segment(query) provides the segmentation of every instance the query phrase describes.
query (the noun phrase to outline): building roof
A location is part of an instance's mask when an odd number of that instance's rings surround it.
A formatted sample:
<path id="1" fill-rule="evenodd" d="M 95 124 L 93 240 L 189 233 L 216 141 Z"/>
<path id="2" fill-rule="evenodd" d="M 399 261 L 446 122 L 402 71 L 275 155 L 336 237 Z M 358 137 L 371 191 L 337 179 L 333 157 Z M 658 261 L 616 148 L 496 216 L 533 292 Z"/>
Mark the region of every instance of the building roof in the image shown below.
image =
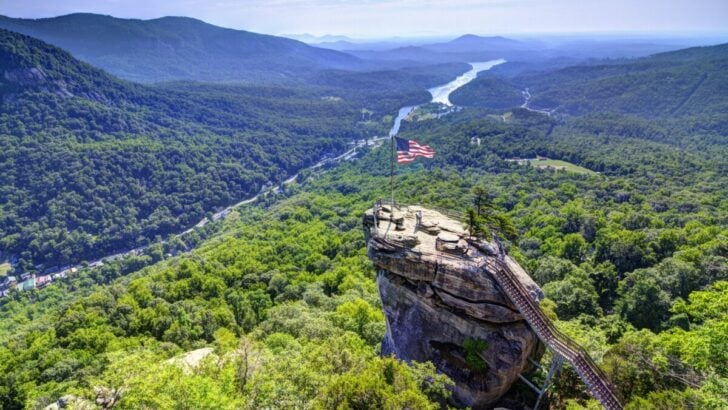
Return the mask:
<path id="1" fill-rule="evenodd" d="M 35 288 L 35 278 L 30 278 L 22 282 L 18 283 L 17 287 L 21 290 L 30 290 Z"/>

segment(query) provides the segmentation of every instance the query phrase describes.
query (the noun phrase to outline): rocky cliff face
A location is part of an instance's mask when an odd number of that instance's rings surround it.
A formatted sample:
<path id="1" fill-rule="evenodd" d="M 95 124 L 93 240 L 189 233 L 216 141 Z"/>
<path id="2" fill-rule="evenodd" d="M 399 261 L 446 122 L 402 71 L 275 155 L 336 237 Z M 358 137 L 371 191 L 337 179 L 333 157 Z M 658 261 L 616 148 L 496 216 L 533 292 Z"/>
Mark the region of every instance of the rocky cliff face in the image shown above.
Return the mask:
<path id="1" fill-rule="evenodd" d="M 488 272 L 489 247 L 467 242 L 461 225 L 436 212 L 421 208 L 411 207 L 392 213 L 380 212 L 375 219 L 371 212 L 364 221 L 368 236 L 368 254 L 378 268 L 377 282 L 387 322 L 387 331 L 381 348 L 384 355 L 392 354 L 405 361 L 431 361 L 455 382 L 453 398 L 456 405 L 478 408 L 487 408 L 497 401 L 517 379 L 519 374 L 532 369 L 528 358 L 539 359 L 545 349 L 518 311 L 502 292 L 495 280 Z M 543 293 L 521 268 L 517 273 L 536 299 L 543 298 Z M 416 222 L 418 210 L 421 216 L 420 223 Z"/>

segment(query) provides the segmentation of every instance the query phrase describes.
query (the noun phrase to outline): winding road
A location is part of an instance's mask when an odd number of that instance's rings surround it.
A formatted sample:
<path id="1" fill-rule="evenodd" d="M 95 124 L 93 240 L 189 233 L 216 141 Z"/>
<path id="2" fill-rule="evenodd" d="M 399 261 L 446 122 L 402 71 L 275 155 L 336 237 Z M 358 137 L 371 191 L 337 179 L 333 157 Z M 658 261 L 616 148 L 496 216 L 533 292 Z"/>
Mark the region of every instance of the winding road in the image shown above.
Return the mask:
<path id="1" fill-rule="evenodd" d="M 525 90 L 521 92 L 524 97 L 525 101 L 524 102 L 520 107 L 532 112 L 536 112 L 539 113 L 544 114 L 550 117 L 552 113 L 556 109 L 549 110 L 545 110 L 533 109 L 528 106 L 531 98 L 531 96 L 530 92 L 528 88 L 525 88 Z"/>
<path id="2" fill-rule="evenodd" d="M 333 158 L 325 157 L 315 164 L 309 167 L 300 170 L 296 173 L 277 185 L 264 188 L 256 194 L 216 212 L 209 218 L 205 217 L 193 226 L 177 234 L 171 235 L 160 243 L 165 243 L 171 239 L 185 236 L 213 221 L 219 220 L 231 213 L 233 209 L 254 202 L 263 195 L 279 192 L 283 186 L 293 183 L 304 170 L 317 169 L 327 164 L 340 162 L 352 158 L 362 147 L 373 146 L 398 134 L 402 121 L 420 105 L 413 105 L 400 108 L 388 136 L 356 141 L 351 149 Z M 448 106 L 453 106 L 448 97 L 452 92 L 468 83 L 476 78 L 478 73 L 489 69 L 506 61 L 502 59 L 483 62 L 470 63 L 472 69 L 446 84 L 428 89 L 432 97 L 431 102 L 438 103 Z M 89 267 L 95 267 L 103 265 L 104 261 L 111 261 L 142 254 L 152 244 L 127 251 L 104 256 L 89 262 Z M 63 267 L 59 270 L 44 272 L 42 276 L 48 276 L 50 282 L 59 276 L 64 277 L 72 268 L 81 269 L 81 265 Z"/>

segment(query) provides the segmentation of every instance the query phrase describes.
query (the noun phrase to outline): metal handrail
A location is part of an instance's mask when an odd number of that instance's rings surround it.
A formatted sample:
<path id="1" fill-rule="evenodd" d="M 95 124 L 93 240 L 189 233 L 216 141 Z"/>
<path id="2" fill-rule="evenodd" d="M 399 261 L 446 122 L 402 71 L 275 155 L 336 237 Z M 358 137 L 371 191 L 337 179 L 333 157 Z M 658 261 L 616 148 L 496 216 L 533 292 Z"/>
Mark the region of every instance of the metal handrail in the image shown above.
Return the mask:
<path id="1" fill-rule="evenodd" d="M 489 263 L 494 276 L 508 296 L 521 313 L 534 331 L 544 343 L 569 361 L 587 386 L 593 396 L 599 400 L 604 407 L 610 410 L 615 409 L 622 409 L 623 405 L 615 387 L 606 375 L 593 360 L 585 349 L 555 327 L 532 298 L 527 290 L 505 262 L 493 258 Z M 516 294 L 510 294 L 511 290 L 511 285 Z"/>

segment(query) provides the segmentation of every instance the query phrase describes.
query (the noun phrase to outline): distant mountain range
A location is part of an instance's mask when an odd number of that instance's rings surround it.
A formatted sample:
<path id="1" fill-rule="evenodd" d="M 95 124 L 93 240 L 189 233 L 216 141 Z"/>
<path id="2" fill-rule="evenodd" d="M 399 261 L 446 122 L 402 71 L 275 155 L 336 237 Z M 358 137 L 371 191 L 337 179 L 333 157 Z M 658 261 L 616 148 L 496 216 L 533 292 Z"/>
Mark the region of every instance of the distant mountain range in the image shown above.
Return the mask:
<path id="1" fill-rule="evenodd" d="M 233 82 L 284 81 L 325 69 L 360 69 L 365 64 L 356 57 L 337 51 L 313 47 L 296 40 L 218 27 L 191 18 L 179 17 L 167 17 L 151 20 L 124 19 L 92 14 L 71 14 L 61 17 L 38 19 L 22 19 L 0 16 L 0 27 L 37 38 L 70 51 L 74 56 L 125 79 L 143 82 L 190 80 L 218 82 Z"/>
<path id="2" fill-rule="evenodd" d="M 719 46 L 696 47 L 658 54 L 637 59 L 604 61 L 545 71 L 543 64 L 522 65 L 515 63 L 507 63 L 487 73 L 453 93 L 450 99 L 457 104 L 493 108 L 505 108 L 520 105 L 523 101 L 522 91 L 527 88 L 531 95 L 529 107 L 535 109 L 550 110 L 560 114 L 577 115 L 607 112 L 652 117 L 669 117 L 690 116 L 695 119 L 701 116 L 713 118 L 703 120 L 703 125 L 716 121 L 726 123 L 725 114 L 728 110 L 725 93 L 728 88 L 728 43 Z"/>
<path id="3" fill-rule="evenodd" d="M 430 44 L 401 46 L 385 50 L 378 48 L 365 49 L 365 44 L 360 44 L 351 49 L 335 47 L 365 60 L 384 61 L 396 61 L 400 60 L 431 64 L 446 62 L 466 62 L 483 61 L 500 58 L 513 59 L 523 59 L 537 54 L 538 45 L 532 42 L 525 42 L 506 38 L 498 36 L 494 37 L 483 37 L 471 34 L 467 34 L 450 41 Z"/>
<path id="4" fill-rule="evenodd" d="M 300 34 L 298 35 L 282 35 L 285 37 L 295 39 L 317 47 L 341 51 L 364 50 L 376 50 L 378 51 L 395 49 L 400 47 L 411 46 L 415 46 L 432 43 L 437 40 L 430 38 L 418 38 L 390 37 L 382 39 L 370 39 L 352 38 L 340 35 L 331 35 L 315 36 L 308 34 Z"/>
<path id="5" fill-rule="evenodd" d="M 466 34 L 448 42 L 433 44 L 422 46 L 424 49 L 436 52 L 453 53 L 464 52 L 462 53 L 499 51 L 506 52 L 529 50 L 534 49 L 533 45 L 523 42 L 499 36 L 483 37 L 471 34 Z"/>
<path id="6" fill-rule="evenodd" d="M 372 42 L 340 36 L 289 35 L 293 39 L 219 27 L 195 19 L 183 17 L 166 17 L 150 20 L 124 19 L 94 14 L 80 13 L 51 18 L 25 19 L 0 16 L 0 27 L 34 37 L 67 50 L 77 58 L 125 79 L 140 82 L 185 81 L 260 84 L 302 83 L 328 70 L 368 71 L 447 63 L 483 61 L 502 58 L 512 61 L 540 61 L 552 59 L 574 62 L 590 58 L 636 57 L 680 48 L 663 43 L 655 44 L 644 41 L 566 41 L 553 46 L 534 39 L 514 39 L 497 36 L 487 37 L 467 34 L 449 41 L 396 38 Z"/>
<path id="7" fill-rule="evenodd" d="M 351 43 L 344 41 L 317 44 L 318 47 L 330 48 L 348 53 L 370 62 L 390 63 L 406 61 L 410 64 L 419 63 L 433 64 L 447 62 L 474 62 L 500 58 L 504 58 L 510 61 L 523 61 L 540 62 L 549 61 L 550 66 L 557 60 L 563 61 L 564 66 L 592 59 L 634 58 L 684 48 L 694 44 L 696 40 L 673 38 L 635 38 L 629 39 L 596 37 L 590 38 L 567 37 L 563 38 L 524 38 L 514 39 L 498 36 L 485 37 L 471 34 L 466 34 L 450 41 L 427 43 L 381 43 Z"/>

